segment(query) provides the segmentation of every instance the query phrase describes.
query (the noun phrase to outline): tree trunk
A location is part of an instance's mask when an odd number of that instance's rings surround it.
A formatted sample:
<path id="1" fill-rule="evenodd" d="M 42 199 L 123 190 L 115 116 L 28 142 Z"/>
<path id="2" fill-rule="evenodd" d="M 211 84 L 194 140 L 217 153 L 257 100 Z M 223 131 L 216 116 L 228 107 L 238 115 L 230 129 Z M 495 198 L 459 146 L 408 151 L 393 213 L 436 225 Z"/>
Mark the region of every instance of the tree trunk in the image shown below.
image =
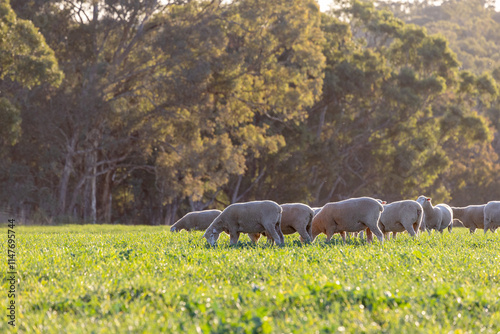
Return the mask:
<path id="1" fill-rule="evenodd" d="M 320 139 L 321 134 L 325 119 L 327 108 L 327 106 L 324 106 L 320 114 L 320 117 L 318 126 L 316 136 L 317 139 Z"/>
<path id="2" fill-rule="evenodd" d="M 88 179 L 85 179 L 84 187 L 83 200 L 83 220 L 87 222 L 89 221 L 90 213 L 90 196 L 91 198 L 90 191 L 90 183 Z"/>
<path id="3" fill-rule="evenodd" d="M 104 223 L 111 223 L 112 209 L 112 192 L 111 192 L 114 175 L 114 170 L 113 172 L 109 172 L 105 174 L 105 179 L 103 187 L 102 201 L 102 205 L 101 218 Z"/>
<path id="4" fill-rule="evenodd" d="M 97 197 L 96 190 L 96 172 L 95 159 L 93 159 L 94 165 L 92 169 L 93 173 L 92 172 L 91 185 L 91 220 L 92 224 L 96 224 L 97 220 L 97 204 L 96 195 Z"/>
<path id="5" fill-rule="evenodd" d="M 59 214 L 65 214 L 66 206 L 66 201 L 68 189 L 68 185 L 70 176 L 73 169 L 73 157 L 75 149 L 76 141 L 76 136 L 73 136 L 68 146 L 67 145 L 67 150 L 65 158 L 65 162 L 60 182 L 59 189 Z"/>
<path id="6" fill-rule="evenodd" d="M 176 197 L 170 204 L 166 205 L 165 224 L 166 225 L 172 225 L 175 223 L 176 219 L 176 213 L 179 205 L 179 201 Z"/>

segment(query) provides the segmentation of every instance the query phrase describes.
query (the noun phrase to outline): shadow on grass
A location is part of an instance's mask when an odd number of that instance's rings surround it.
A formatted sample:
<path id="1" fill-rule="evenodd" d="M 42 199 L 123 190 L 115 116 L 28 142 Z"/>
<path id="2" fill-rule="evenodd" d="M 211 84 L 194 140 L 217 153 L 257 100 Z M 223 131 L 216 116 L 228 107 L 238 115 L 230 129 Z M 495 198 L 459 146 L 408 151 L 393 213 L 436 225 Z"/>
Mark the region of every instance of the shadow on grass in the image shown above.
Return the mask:
<path id="1" fill-rule="evenodd" d="M 324 248 L 327 248 L 339 246 L 364 247 L 372 245 L 364 238 L 354 237 L 348 237 L 345 243 L 340 236 L 334 236 L 330 241 L 326 241 L 324 237 L 320 237 L 314 242 L 302 242 L 299 240 L 285 240 L 285 244 L 283 245 L 272 244 L 266 241 L 260 241 L 256 243 L 249 241 L 239 241 L 234 245 L 229 245 L 226 241 L 218 242 L 213 246 L 206 243 L 202 248 L 209 249 L 213 248 L 222 249 L 257 249 L 277 248 L 275 249 L 284 248 L 301 248 L 313 246 Z M 380 245 L 380 243 L 375 237 L 372 243 L 375 245 Z M 392 242 L 392 238 L 391 240 L 384 240 L 384 242 Z"/>

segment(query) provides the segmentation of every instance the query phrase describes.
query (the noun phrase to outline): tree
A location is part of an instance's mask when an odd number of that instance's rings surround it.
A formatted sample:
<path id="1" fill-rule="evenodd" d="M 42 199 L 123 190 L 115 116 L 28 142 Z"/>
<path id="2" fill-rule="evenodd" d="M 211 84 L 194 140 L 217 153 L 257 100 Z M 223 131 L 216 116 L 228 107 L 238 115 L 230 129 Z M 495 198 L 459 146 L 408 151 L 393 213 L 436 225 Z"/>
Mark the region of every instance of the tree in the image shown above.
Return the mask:
<path id="1" fill-rule="evenodd" d="M 21 129 L 20 125 L 21 121 L 20 112 L 16 103 L 15 95 L 22 87 L 29 88 L 45 83 L 57 87 L 61 82 L 63 76 L 59 68 L 53 52 L 46 43 L 44 38 L 30 21 L 18 19 L 15 13 L 10 6 L 9 0 L 0 0 L 0 7 L 0 118 L 2 126 L 0 130 L 0 147 L 4 149 L 14 144 L 18 141 Z"/>

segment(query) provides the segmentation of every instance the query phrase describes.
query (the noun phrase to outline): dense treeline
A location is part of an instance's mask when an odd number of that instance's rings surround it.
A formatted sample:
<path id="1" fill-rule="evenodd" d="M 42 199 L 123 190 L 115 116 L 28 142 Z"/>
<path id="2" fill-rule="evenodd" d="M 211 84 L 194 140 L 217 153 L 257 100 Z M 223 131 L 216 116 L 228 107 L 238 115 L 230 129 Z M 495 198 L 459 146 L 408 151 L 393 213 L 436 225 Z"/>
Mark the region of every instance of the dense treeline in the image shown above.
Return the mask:
<path id="1" fill-rule="evenodd" d="M 485 70 L 465 69 L 443 35 L 435 35 L 407 18 L 363 1 L 336 1 L 336 11 L 322 14 L 314 0 L 242 1 L 155 1 L 151 0 L 57 1 L 0 0 L 0 112 L 1 124 L 0 200 L 8 210 L 33 214 L 39 220 L 169 224 L 188 211 L 224 207 L 234 202 L 268 198 L 280 202 L 301 201 L 315 206 L 353 196 L 370 195 L 391 201 L 426 194 L 455 205 L 482 203 L 500 196 L 499 136 L 500 118 L 498 85 L 500 66 Z M 498 24 L 492 8 L 482 11 Z M 411 10 L 421 17 L 424 10 L 410 6 Z"/>

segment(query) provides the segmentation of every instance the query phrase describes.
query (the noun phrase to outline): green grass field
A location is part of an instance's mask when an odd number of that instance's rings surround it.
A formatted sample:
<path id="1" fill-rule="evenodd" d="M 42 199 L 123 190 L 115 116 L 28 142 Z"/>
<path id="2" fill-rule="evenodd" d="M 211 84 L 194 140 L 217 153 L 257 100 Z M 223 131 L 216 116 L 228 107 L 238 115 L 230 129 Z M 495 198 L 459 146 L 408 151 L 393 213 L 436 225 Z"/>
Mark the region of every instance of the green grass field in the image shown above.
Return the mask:
<path id="1" fill-rule="evenodd" d="M 496 333 L 500 331 L 500 234 L 470 234 L 464 229 L 454 229 L 452 233 L 422 235 L 414 241 L 405 234 L 381 244 L 376 241 L 370 245 L 356 239 L 342 245 L 338 234 L 327 244 L 322 234 L 314 244 L 303 246 L 298 240 L 298 235 L 286 236 L 286 247 L 268 246 L 264 239 L 253 246 L 245 234 L 237 247 L 230 247 L 228 235 L 222 235 L 216 248 L 208 248 L 201 232 L 171 234 L 166 227 L 122 226 L 84 226 L 72 225 L 59 227 L 16 227 L 19 277 L 20 278 L 17 323 L 20 333 L 157 333 L 330 333 L 335 332 L 358 333 Z M 5 255 L 7 228 L 3 228 L 1 239 Z M 5 315 L 0 327 L 2 333 L 9 329 Z M 2 299 L 7 306 L 7 293 Z"/>

